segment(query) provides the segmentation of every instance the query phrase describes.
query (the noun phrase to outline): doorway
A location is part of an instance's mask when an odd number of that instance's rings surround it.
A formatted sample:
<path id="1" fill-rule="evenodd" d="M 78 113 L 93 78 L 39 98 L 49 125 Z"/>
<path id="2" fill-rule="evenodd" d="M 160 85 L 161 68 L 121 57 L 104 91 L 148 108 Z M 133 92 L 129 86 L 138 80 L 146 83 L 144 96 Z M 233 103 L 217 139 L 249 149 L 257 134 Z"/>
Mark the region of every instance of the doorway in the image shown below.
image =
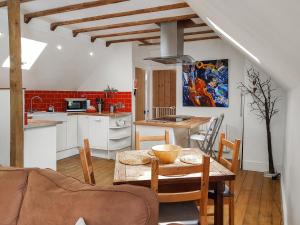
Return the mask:
<path id="1" fill-rule="evenodd" d="M 137 121 L 146 119 L 145 118 L 145 74 L 145 70 L 144 70 L 140 68 L 135 68 L 135 82 L 136 80 L 135 89 L 135 120 Z"/>
<path id="2" fill-rule="evenodd" d="M 152 106 L 153 104 L 152 112 L 153 118 L 157 118 L 169 115 L 176 115 L 176 70 L 155 70 L 153 71 L 152 82 L 152 87 L 153 99 Z"/>

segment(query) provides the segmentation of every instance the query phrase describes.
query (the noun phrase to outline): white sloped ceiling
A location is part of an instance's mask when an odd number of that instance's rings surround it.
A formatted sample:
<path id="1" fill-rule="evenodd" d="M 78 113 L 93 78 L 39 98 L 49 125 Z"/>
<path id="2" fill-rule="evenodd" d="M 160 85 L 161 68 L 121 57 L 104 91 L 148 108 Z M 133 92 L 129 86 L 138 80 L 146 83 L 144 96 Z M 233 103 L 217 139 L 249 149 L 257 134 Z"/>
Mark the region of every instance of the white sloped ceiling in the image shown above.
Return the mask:
<path id="1" fill-rule="evenodd" d="M 300 76 L 299 72 L 300 54 L 299 55 L 300 47 L 300 2 L 297 0 L 282 1 L 282 0 L 226 0 L 185 0 L 191 7 L 202 19 L 208 23 L 207 17 L 220 27 L 233 38 L 259 59 L 261 63 L 260 66 L 269 74 L 276 79 L 281 86 L 287 89 L 292 88 L 300 84 Z M 221 37 L 225 40 L 227 38 Z"/>

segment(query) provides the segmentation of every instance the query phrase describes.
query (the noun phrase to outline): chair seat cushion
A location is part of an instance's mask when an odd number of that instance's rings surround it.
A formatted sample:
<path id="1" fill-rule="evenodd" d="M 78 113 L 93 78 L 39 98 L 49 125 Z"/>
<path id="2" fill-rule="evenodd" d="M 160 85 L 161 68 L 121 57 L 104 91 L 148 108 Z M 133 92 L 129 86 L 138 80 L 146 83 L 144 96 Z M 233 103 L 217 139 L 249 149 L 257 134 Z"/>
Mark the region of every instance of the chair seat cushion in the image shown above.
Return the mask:
<path id="1" fill-rule="evenodd" d="M 159 215 L 159 225 L 182 224 L 180 225 L 198 225 L 199 216 L 199 212 L 197 208 L 197 206 L 195 202 L 180 202 L 178 203 L 162 203 L 160 204 Z"/>
<path id="2" fill-rule="evenodd" d="M 231 193 L 228 186 L 226 185 L 225 184 L 225 189 L 223 193 L 223 196 L 226 197 L 232 197 L 233 195 L 233 193 Z M 214 190 L 209 190 L 208 196 L 210 197 L 208 198 L 214 198 L 215 197 L 215 193 Z"/>
<path id="3" fill-rule="evenodd" d="M 191 135 L 190 139 L 193 140 L 200 141 L 204 141 L 205 139 L 205 135 L 201 134 L 194 134 L 192 135 Z"/>

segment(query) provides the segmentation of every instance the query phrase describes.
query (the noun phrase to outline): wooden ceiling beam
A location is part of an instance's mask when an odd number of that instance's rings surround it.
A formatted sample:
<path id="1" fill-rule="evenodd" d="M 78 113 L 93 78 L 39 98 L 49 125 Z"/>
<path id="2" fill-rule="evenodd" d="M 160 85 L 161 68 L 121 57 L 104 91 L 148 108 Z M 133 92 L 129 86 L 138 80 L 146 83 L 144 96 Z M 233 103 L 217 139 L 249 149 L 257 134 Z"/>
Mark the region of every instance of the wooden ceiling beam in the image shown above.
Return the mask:
<path id="1" fill-rule="evenodd" d="M 129 16 L 141 14 L 156 12 L 164 11 L 182 8 L 186 8 L 190 6 L 186 3 L 176 3 L 178 4 L 173 4 L 160 6 L 135 10 L 123 12 L 114 13 L 97 16 L 89 17 L 78 19 L 63 21 L 55 22 L 51 23 L 50 28 L 53 31 L 59 26 L 75 24 L 87 22 L 102 20 L 107 19 Z"/>
<path id="2" fill-rule="evenodd" d="M 126 32 L 114 33 L 109 34 L 97 35 L 91 37 L 91 42 L 95 42 L 96 39 L 101 38 L 115 37 L 131 35 L 140 34 L 152 33 L 156 32 L 160 32 L 160 28 L 157 28 L 153 29 L 149 29 Z M 203 23 L 199 23 L 201 24 L 190 24 L 184 27 L 186 28 L 203 27 L 207 26 L 207 24 Z"/>
<path id="3" fill-rule="evenodd" d="M 140 40 L 141 43 L 145 44 L 149 44 L 151 43 L 146 40 Z"/>
<path id="4" fill-rule="evenodd" d="M 1 1 L 0 4 L 0 9 L 2 7 L 6 7 L 7 5 L 7 1 Z M 36 1 L 34 0 L 20 0 L 20 3 L 24 3 L 32 1 Z"/>
<path id="5" fill-rule="evenodd" d="M 149 29 L 133 31 L 127 32 L 115 33 L 100 35 L 92 36 L 91 38 L 91 42 L 94 42 L 96 39 L 101 38 L 115 37 L 122 36 L 132 35 L 139 34 L 144 34 L 149 33 L 160 32 L 160 28 L 157 28 L 153 29 Z"/>
<path id="6" fill-rule="evenodd" d="M 68 12 L 85 9 L 89 8 L 102 6 L 116 3 L 128 1 L 130 0 L 96 0 L 98 1 L 85 2 L 71 5 L 67 5 L 62 7 L 54 8 L 46 10 L 29 13 L 24 15 L 24 22 L 27 23 L 28 23 L 34 18 L 46 16 L 56 14 Z"/>
<path id="7" fill-rule="evenodd" d="M 135 38 L 126 39 L 116 40 L 107 41 L 106 43 L 106 47 L 108 47 L 112 44 L 115 43 L 130 42 L 139 41 L 141 42 L 154 39 L 160 39 L 160 36 L 151 36 L 151 37 Z"/>
<path id="8" fill-rule="evenodd" d="M 95 31 L 111 29 L 127 27 L 136 26 L 142 25 L 159 23 L 166 22 L 171 22 L 185 20 L 193 18 L 198 18 L 198 15 L 196 14 L 187 14 L 189 15 L 177 16 L 172 17 L 160 18 L 152 19 L 139 21 L 127 22 L 123 23 L 115 24 L 100 26 L 91 27 L 87 28 L 77 29 L 73 30 L 73 36 L 76 37 L 79 33 L 83 33 Z"/>
<path id="9" fill-rule="evenodd" d="M 138 41 L 144 41 L 156 39 L 160 39 L 160 35 L 156 36 L 143 37 L 137 38 L 123 39 L 107 41 L 106 44 L 107 48 L 108 47 L 112 44 L 117 43 L 129 42 Z M 210 34 L 215 32 L 212 30 L 209 30 L 205 31 L 199 31 L 183 33 L 185 37 L 188 36 L 203 34 Z M 192 39 L 187 39 L 190 40 Z"/>
<path id="10" fill-rule="evenodd" d="M 218 36 L 210 36 L 212 37 L 208 37 L 196 38 L 184 39 L 184 42 L 189 42 L 198 41 L 211 40 L 216 39 L 220 39 L 220 37 Z M 149 46 L 156 45 L 160 45 L 160 42 L 154 42 L 156 43 L 143 44 L 139 44 L 139 46 Z"/>

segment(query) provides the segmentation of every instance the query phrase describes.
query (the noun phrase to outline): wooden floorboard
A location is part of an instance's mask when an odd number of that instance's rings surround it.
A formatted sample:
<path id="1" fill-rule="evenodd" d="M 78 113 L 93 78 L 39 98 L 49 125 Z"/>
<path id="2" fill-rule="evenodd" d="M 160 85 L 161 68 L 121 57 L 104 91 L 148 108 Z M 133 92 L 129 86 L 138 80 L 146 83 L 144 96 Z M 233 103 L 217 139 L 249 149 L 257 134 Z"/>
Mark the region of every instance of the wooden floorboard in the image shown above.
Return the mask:
<path id="1" fill-rule="evenodd" d="M 281 210 L 280 181 L 278 180 L 274 181 L 268 178 L 263 177 L 262 173 L 247 171 L 238 171 L 235 187 L 236 192 L 235 199 L 235 225 L 283 225 Z M 105 159 L 93 158 L 93 163 L 96 182 L 97 185 L 112 185 L 114 172 L 114 161 Z M 75 156 L 58 161 L 58 171 L 68 176 L 71 176 L 83 181 L 83 176 L 79 156 Z M 223 224 L 228 225 L 228 208 L 225 206 L 225 211 L 224 218 L 226 222 Z M 208 223 L 213 224 L 212 218 L 210 218 Z M 212 209 L 208 210 L 212 212 Z"/>

